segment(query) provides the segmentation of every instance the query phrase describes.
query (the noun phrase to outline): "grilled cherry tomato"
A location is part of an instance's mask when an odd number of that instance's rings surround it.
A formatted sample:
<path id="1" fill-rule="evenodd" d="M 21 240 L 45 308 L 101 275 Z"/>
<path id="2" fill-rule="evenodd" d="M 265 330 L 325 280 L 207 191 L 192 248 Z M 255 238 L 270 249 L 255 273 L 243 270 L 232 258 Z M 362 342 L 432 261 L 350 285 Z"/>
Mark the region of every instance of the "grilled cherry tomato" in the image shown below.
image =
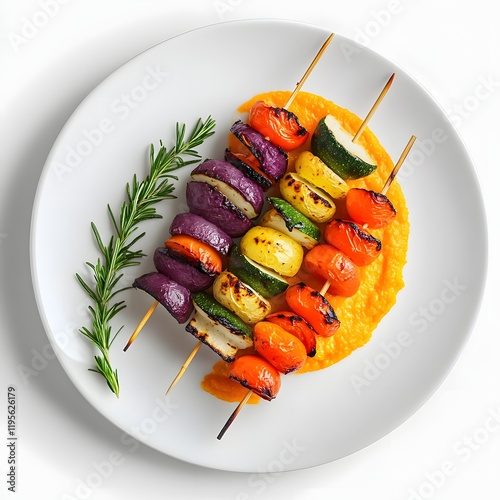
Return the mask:
<path id="1" fill-rule="evenodd" d="M 299 339 L 304 345 L 308 356 L 313 358 L 316 353 L 316 334 L 313 328 L 305 319 L 290 311 L 285 310 L 273 313 L 267 316 L 265 320 L 278 325 L 285 330 Z"/>
<path id="2" fill-rule="evenodd" d="M 293 113 L 283 108 L 275 107 L 266 104 L 262 101 L 257 101 L 252 107 L 249 114 L 249 122 L 250 126 L 258 131 L 271 142 L 276 145 L 287 151 L 295 149 L 302 145 L 307 139 L 309 135 L 308 131 L 299 123 L 297 116 Z"/>
<path id="3" fill-rule="evenodd" d="M 377 258 L 381 251 L 382 247 L 381 241 L 374 237 L 368 232 L 364 230 L 353 222 L 339 219 L 333 219 L 326 227 L 324 231 L 324 238 L 328 244 L 332 245 L 340 250 L 344 253 L 358 266 L 365 266 L 371 263 Z"/>
<path id="4" fill-rule="evenodd" d="M 340 326 L 340 322 L 337 317 L 333 308 L 326 298 L 317 291 L 301 282 L 289 287 L 286 292 L 286 300 L 288 305 L 297 315 L 301 316 L 308 321 L 318 334 L 323 337 L 330 337 L 337 331 Z"/>
<path id="5" fill-rule="evenodd" d="M 288 374 L 301 368 L 304 364 L 307 357 L 307 353 L 304 344 L 296 337 L 278 325 L 267 321 L 262 321 L 255 324 L 253 333 L 254 343 L 254 347 L 259 354 L 266 359 L 280 372 L 284 374 Z"/>
<path id="6" fill-rule="evenodd" d="M 308 252 L 304 260 L 305 268 L 312 274 L 316 276 L 330 281 L 329 293 L 340 296 L 349 297 L 355 294 L 359 287 L 361 282 L 358 270 L 351 260 L 342 252 L 333 246 L 326 244 L 321 244 L 316 246 Z"/>
<path id="7" fill-rule="evenodd" d="M 207 274 L 214 276 L 219 274 L 222 270 L 222 261 L 220 256 L 217 251 L 210 246 L 193 237 L 186 235 L 174 235 L 165 242 L 165 246 L 170 249 L 172 254 L 177 256 L 181 259 L 185 260 Z"/>
<path id="8" fill-rule="evenodd" d="M 260 356 L 254 355 L 245 355 L 238 358 L 232 363 L 229 374 L 230 378 L 237 381 L 264 399 L 269 401 L 275 398 L 280 390 L 281 384 L 280 372 L 269 362 Z"/>
<path id="9" fill-rule="evenodd" d="M 358 188 L 350 189 L 346 197 L 346 206 L 348 214 L 353 221 L 362 225 L 366 225 L 371 228 L 380 228 L 388 226 L 394 219 L 397 213 L 394 207 L 390 201 L 385 195 L 369 190 Z"/>

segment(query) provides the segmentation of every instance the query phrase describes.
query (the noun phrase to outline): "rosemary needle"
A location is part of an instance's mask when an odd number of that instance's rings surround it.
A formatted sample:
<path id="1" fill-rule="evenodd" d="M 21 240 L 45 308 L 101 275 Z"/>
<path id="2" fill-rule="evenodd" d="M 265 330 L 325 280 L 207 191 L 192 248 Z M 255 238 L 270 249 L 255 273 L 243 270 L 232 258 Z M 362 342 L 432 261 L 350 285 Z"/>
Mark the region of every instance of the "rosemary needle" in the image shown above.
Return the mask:
<path id="1" fill-rule="evenodd" d="M 203 143 L 206 139 L 214 134 L 215 120 L 210 116 L 203 122 L 200 118 L 186 141 L 186 128 L 184 124 L 176 124 L 175 146 L 167 150 L 160 140 L 160 149 L 156 155 L 152 144 L 150 148 L 150 170 L 148 176 L 140 182 L 135 174 L 131 183 L 126 185 L 126 197 L 121 207 L 119 219 L 115 216 L 109 204 L 107 210 L 112 223 L 113 232 L 106 246 L 95 224 L 91 222 L 91 228 L 101 255 L 95 264 L 86 263 L 93 272 L 93 282 L 88 284 L 79 274 L 75 276 L 92 301 L 89 309 L 92 319 L 91 327 L 82 326 L 80 332 L 90 340 L 98 348 L 99 354 L 94 356 L 95 368 L 89 369 L 103 375 L 110 389 L 118 398 L 120 389 L 117 370 L 112 368 L 109 353 L 110 347 L 122 327 L 114 333 L 109 321 L 127 306 L 123 300 L 116 300 L 116 296 L 127 287 L 118 288 L 123 275 L 119 272 L 128 267 L 139 265 L 139 260 L 146 255 L 140 250 L 134 248 L 135 244 L 144 236 L 144 232 L 138 233 L 140 222 L 161 217 L 156 211 L 155 205 L 162 200 L 176 198 L 173 194 L 174 186 L 172 180 L 178 180 L 171 172 L 188 165 L 199 162 L 201 157 L 195 149 Z"/>

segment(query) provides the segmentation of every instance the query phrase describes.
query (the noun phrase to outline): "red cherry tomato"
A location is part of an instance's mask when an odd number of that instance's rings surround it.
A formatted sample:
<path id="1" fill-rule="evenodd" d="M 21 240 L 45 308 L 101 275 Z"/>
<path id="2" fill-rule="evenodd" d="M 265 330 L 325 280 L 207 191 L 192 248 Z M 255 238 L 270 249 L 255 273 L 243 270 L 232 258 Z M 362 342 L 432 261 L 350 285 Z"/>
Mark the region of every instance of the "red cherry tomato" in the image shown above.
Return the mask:
<path id="1" fill-rule="evenodd" d="M 174 254 L 188 262 L 190 262 L 204 272 L 212 276 L 220 274 L 222 270 L 222 261 L 220 256 L 217 251 L 208 245 L 191 236 L 179 234 L 171 237 L 165 241 L 165 246 L 171 250 Z"/>
<path id="2" fill-rule="evenodd" d="M 312 274 L 330 282 L 329 293 L 340 296 L 349 297 L 355 294 L 359 287 L 361 282 L 358 270 L 352 261 L 342 252 L 333 246 L 326 244 L 319 244 L 312 248 L 307 254 L 304 260 L 305 268 Z"/>
<path id="3" fill-rule="evenodd" d="M 366 225 L 371 228 L 380 228 L 385 227 L 393 221 L 397 213 L 394 207 L 390 201 L 385 195 L 369 190 L 358 188 L 354 188 L 349 190 L 346 197 L 346 206 L 348 214 L 353 221 L 362 225 Z"/>
<path id="4" fill-rule="evenodd" d="M 309 134 L 305 128 L 300 125 L 297 116 L 286 109 L 270 106 L 261 101 L 257 101 L 252 107 L 249 114 L 249 125 L 267 138 L 270 142 L 286 151 L 295 149 L 302 145 L 307 139 Z"/>
<path id="5" fill-rule="evenodd" d="M 277 396 L 281 386 L 280 372 L 269 362 L 260 356 L 254 355 L 245 355 L 238 358 L 232 363 L 229 374 L 230 378 L 237 381 L 264 399 L 269 401 Z"/>
<path id="6" fill-rule="evenodd" d="M 296 337 L 278 325 L 267 321 L 262 321 L 255 324 L 253 332 L 254 344 L 255 349 L 262 357 L 266 359 L 280 372 L 284 374 L 288 374 L 301 368 L 304 364 L 307 357 L 307 353 L 304 344 Z"/>
<path id="7" fill-rule="evenodd" d="M 347 255 L 357 266 L 365 266 L 371 263 L 377 258 L 381 251 L 382 247 L 381 241 L 374 237 L 368 232 L 361 228 L 353 222 L 339 219 L 334 219 L 325 227 L 324 234 L 324 238 L 327 243 L 337 248 Z"/>
<path id="8" fill-rule="evenodd" d="M 340 322 L 337 317 L 333 308 L 326 298 L 318 292 L 304 283 L 301 282 L 289 287 L 286 292 L 286 300 L 288 305 L 297 315 L 301 316 L 308 321 L 317 333 L 319 335 L 323 337 L 330 337 L 337 331 L 340 326 Z"/>
<path id="9" fill-rule="evenodd" d="M 291 334 L 298 338 L 304 344 L 308 357 L 313 357 L 316 352 L 316 333 L 313 328 L 305 319 L 290 311 L 285 310 L 273 313 L 267 316 L 265 320 L 277 324 Z"/>

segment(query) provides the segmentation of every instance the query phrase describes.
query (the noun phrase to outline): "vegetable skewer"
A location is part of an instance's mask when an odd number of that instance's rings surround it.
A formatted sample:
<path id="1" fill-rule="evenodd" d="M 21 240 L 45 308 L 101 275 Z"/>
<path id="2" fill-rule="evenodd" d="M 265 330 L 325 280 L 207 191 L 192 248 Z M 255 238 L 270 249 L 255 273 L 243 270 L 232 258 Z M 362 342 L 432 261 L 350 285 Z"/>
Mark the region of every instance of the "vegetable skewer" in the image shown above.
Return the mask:
<path id="1" fill-rule="evenodd" d="M 300 80 L 297 84 L 285 107 L 286 109 L 291 105 L 293 101 L 319 60 L 335 35 L 332 32 L 323 44 Z M 150 308 L 138 325 L 129 339 L 124 349 L 125 352 L 135 340 L 145 325 L 156 308 L 157 303 L 155 306 Z M 192 359 L 191 354 L 187 359 Z"/>
<path id="2" fill-rule="evenodd" d="M 382 190 L 381 194 L 385 196 L 390 186 L 394 180 L 400 168 L 405 160 L 415 141 L 416 137 L 412 135 L 390 174 Z M 241 410 L 248 400 L 253 391 L 250 388 L 249 390 L 232 413 L 222 428 L 217 437 L 218 441 L 222 438 Z M 319 293 L 321 297 L 327 292 L 331 285 L 331 280 L 326 280 Z"/>
<path id="3" fill-rule="evenodd" d="M 296 86 L 283 109 L 288 109 L 310 74 L 335 35 L 332 33 L 323 44 L 304 74 Z M 195 346 L 182 365 L 181 368 L 166 392 L 167 395 L 182 377 L 190 363 L 194 358 L 202 344 L 201 339 Z M 252 391 L 250 389 L 247 394 L 246 401 L 250 396 Z M 234 419 L 240 410 L 234 412 Z M 240 409 L 244 404 L 245 403 L 240 403 Z M 221 438 L 224 433 L 222 431 Z"/>
<path id="4" fill-rule="evenodd" d="M 293 96 L 291 96 L 288 102 L 288 106 L 292 103 L 295 96 L 302 86 L 333 37 L 333 33 L 325 42 L 316 56 L 310 65 L 308 69 L 298 84 Z M 182 366 L 180 370 L 169 387 L 167 393 L 173 388 L 180 379 L 201 346 L 202 341 L 199 341 Z M 132 335 L 124 350 L 127 350 L 131 344 L 135 339 L 153 312 L 157 304 L 157 301 L 150 309 L 138 326 Z"/>

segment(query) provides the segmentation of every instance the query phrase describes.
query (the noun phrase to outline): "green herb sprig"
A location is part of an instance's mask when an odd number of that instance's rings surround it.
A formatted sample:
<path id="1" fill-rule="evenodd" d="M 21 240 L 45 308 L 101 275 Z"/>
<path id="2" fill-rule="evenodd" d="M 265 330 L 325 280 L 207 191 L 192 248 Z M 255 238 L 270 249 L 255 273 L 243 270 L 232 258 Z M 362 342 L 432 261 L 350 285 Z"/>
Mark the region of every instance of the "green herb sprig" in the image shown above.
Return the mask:
<path id="1" fill-rule="evenodd" d="M 173 194 L 174 185 L 170 180 L 178 180 L 171 172 L 191 164 L 199 162 L 201 157 L 195 149 L 215 132 L 215 120 L 210 116 L 203 122 L 200 118 L 186 141 L 186 125 L 176 124 L 175 145 L 168 151 L 160 140 L 160 149 L 155 157 L 154 146 L 150 145 L 150 173 L 141 183 L 134 174 L 132 182 L 126 186 L 126 198 L 121 207 L 119 218 L 115 217 L 111 207 L 106 207 L 112 223 L 113 232 L 106 246 L 95 224 L 91 222 L 91 228 L 101 254 L 96 263 L 85 262 L 93 272 L 93 281 L 90 285 L 77 273 L 76 278 L 94 303 L 89 308 L 92 319 L 91 328 L 84 326 L 79 331 L 94 343 L 101 354 L 94 356 L 95 368 L 89 369 L 103 375 L 111 391 L 118 397 L 120 390 L 117 370 L 112 368 L 109 353 L 110 347 L 123 326 L 114 333 L 110 322 L 118 313 L 126 307 L 125 301 L 116 299 L 117 294 L 131 287 L 117 288 L 123 275 L 120 271 L 128 267 L 140 265 L 139 260 L 146 255 L 133 247 L 146 233 L 138 234 L 139 224 L 144 221 L 161 217 L 154 206 L 163 200 L 175 198 Z"/>

